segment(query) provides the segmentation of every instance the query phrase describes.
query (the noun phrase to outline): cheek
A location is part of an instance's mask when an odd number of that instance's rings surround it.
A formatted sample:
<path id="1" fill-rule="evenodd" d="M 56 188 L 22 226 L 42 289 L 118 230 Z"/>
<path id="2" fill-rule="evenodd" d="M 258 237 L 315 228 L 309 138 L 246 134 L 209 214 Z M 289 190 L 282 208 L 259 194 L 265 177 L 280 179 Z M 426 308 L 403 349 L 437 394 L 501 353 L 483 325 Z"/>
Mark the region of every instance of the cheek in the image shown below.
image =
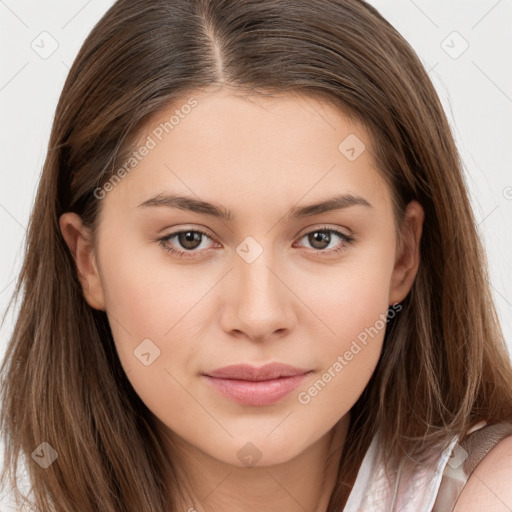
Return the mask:
<path id="1" fill-rule="evenodd" d="M 380 357 L 386 326 L 386 309 L 382 310 L 378 305 L 373 309 L 369 307 L 367 312 L 354 315 L 339 315 L 339 321 L 333 325 L 339 335 L 333 343 L 317 343 L 317 352 L 321 353 L 322 363 L 317 370 L 299 391 L 297 395 L 297 401 L 308 413 L 316 416 L 320 426 L 333 423 L 349 411 L 363 392 L 372 376 Z"/>
<path id="2" fill-rule="evenodd" d="M 316 354 L 320 369 L 299 397 L 299 402 L 313 409 L 336 412 L 347 410 L 353 405 L 368 383 L 378 362 L 387 325 L 386 321 L 389 304 L 389 290 L 394 254 L 392 248 L 388 243 L 389 247 L 377 244 L 374 249 L 359 253 L 357 261 L 351 261 L 332 272 L 315 279 L 315 288 L 303 289 L 302 296 L 307 298 L 305 302 L 321 321 L 322 329 L 309 337 L 313 345 L 309 348 L 310 354 Z"/>
<path id="3" fill-rule="evenodd" d="M 106 246 L 102 255 L 102 280 L 111 328 L 120 359 L 127 374 L 134 370 L 140 373 L 145 367 L 139 353 L 144 349 L 143 354 L 150 353 L 150 357 L 142 358 L 156 361 L 150 365 L 153 368 L 169 366 L 168 354 L 172 354 L 173 365 L 186 362 L 195 349 L 194 340 L 199 341 L 194 329 L 199 328 L 198 313 L 201 309 L 201 299 L 212 285 L 211 280 L 198 277 L 191 267 L 172 265 L 166 260 L 166 253 L 149 246 L 134 248 L 127 245 L 123 248 Z"/>
<path id="4" fill-rule="evenodd" d="M 174 321 L 185 313 L 185 307 L 200 297 L 199 292 L 208 285 L 191 266 L 180 265 L 172 261 L 163 248 L 156 242 L 138 239 L 128 232 L 119 237 L 126 240 L 123 245 L 106 243 L 102 253 L 102 279 L 107 307 L 128 330 L 144 336 L 151 334 L 161 336 L 172 327 Z"/>
<path id="5" fill-rule="evenodd" d="M 201 338 L 198 331 L 201 327 L 199 316 L 201 309 L 200 300 L 211 285 L 207 280 L 194 279 L 189 270 L 183 271 L 183 267 L 166 265 L 161 262 L 150 264 L 149 258 L 135 258 L 123 257 L 104 265 L 106 304 L 115 345 L 121 364 L 136 393 L 148 408 L 157 416 L 164 416 L 171 409 L 176 417 L 186 416 L 190 406 L 190 396 L 187 392 L 193 379 L 194 359 L 199 352 Z"/>
<path id="6" fill-rule="evenodd" d="M 374 325 L 381 315 L 386 313 L 389 305 L 389 294 L 394 254 L 386 245 L 376 243 L 364 250 L 356 251 L 339 266 L 331 268 L 316 275 L 314 279 L 296 280 L 305 283 L 303 287 L 297 288 L 299 296 L 304 299 L 304 303 L 318 316 L 327 331 L 324 329 L 325 340 L 329 349 L 339 349 L 366 329 Z"/>

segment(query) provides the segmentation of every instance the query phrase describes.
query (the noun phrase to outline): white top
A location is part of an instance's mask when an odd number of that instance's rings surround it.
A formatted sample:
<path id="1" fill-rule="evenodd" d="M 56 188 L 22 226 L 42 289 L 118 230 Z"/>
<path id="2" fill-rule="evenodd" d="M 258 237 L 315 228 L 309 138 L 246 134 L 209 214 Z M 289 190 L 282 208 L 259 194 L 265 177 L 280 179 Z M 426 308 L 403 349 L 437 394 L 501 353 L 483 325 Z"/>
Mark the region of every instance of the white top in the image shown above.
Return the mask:
<path id="1" fill-rule="evenodd" d="M 460 436 L 455 436 L 444 451 L 438 456 L 433 456 L 430 461 L 415 470 L 398 472 L 391 480 L 386 477 L 382 462 L 378 460 L 379 435 L 377 434 L 373 439 L 363 459 L 351 492 L 343 512 L 389 512 L 393 511 L 408 512 L 431 512 L 434 506 L 443 475 L 460 466 L 462 460 L 456 460 L 459 455 L 456 446 Z M 471 428 L 470 433 L 483 427 L 486 423 L 482 422 Z"/>

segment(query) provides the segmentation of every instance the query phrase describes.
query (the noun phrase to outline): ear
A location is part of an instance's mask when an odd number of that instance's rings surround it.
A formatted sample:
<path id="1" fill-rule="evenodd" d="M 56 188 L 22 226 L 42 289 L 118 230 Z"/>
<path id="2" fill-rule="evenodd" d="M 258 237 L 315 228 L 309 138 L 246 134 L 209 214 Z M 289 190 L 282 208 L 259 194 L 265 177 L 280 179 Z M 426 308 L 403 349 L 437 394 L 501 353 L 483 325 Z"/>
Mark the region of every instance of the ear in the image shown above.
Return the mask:
<path id="1" fill-rule="evenodd" d="M 424 211 L 421 205 L 416 201 L 411 201 L 407 206 L 401 229 L 402 236 L 398 244 L 396 258 L 391 280 L 389 302 L 390 305 L 402 301 L 410 291 L 418 270 L 420 261 L 420 244 L 424 219 Z"/>
<path id="2" fill-rule="evenodd" d="M 105 306 L 104 293 L 94 252 L 90 230 L 84 226 L 80 216 L 71 212 L 61 215 L 59 222 L 60 227 L 63 238 L 70 250 L 75 262 L 79 279 L 83 289 L 84 296 L 89 305 L 95 309 L 104 310 Z"/>

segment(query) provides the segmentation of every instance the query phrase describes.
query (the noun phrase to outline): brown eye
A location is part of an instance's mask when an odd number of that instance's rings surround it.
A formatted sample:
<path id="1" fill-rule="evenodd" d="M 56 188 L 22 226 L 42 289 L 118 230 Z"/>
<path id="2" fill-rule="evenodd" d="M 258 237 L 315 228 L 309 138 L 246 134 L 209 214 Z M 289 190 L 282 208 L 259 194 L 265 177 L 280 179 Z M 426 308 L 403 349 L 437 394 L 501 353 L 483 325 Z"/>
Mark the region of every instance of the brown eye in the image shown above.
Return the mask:
<path id="1" fill-rule="evenodd" d="M 336 229 L 331 228 L 327 229 L 319 229 L 308 233 L 301 237 L 301 239 L 307 239 L 307 243 L 310 247 L 309 248 L 320 255 L 331 255 L 336 254 L 348 248 L 349 243 L 354 242 L 354 238 Z M 337 239 L 342 240 L 336 243 Z"/>
<path id="2" fill-rule="evenodd" d="M 201 233 L 194 231 L 183 231 L 176 235 L 178 241 L 181 246 L 185 249 L 192 250 L 197 248 L 200 244 L 202 240 L 203 235 Z"/>
<path id="3" fill-rule="evenodd" d="M 215 241 L 210 235 L 200 230 L 185 229 L 170 234 L 157 240 L 162 247 L 167 251 L 177 256 L 184 257 L 195 257 L 212 247 L 200 247 L 206 239 L 214 243 Z"/>
<path id="4" fill-rule="evenodd" d="M 339 230 L 331 229 L 322 229 L 313 231 L 303 236 L 302 238 L 306 238 L 313 248 L 319 250 L 324 250 L 333 240 L 335 241 L 336 237 L 340 239 L 345 243 L 353 242 L 353 239 Z"/>
<path id="5" fill-rule="evenodd" d="M 326 248 L 329 244 L 331 240 L 331 237 L 329 233 L 324 231 L 318 231 L 307 234 L 309 243 L 313 246 L 313 248 L 322 250 Z"/>

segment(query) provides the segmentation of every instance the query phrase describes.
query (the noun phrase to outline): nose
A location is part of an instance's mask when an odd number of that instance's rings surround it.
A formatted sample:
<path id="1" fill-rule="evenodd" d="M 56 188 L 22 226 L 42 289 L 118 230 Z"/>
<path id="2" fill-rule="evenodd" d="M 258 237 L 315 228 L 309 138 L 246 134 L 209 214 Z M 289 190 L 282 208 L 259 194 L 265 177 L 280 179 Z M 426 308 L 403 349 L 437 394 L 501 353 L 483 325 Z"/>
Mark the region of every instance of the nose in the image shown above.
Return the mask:
<path id="1" fill-rule="evenodd" d="M 254 261 L 249 263 L 237 255 L 234 262 L 234 268 L 224 283 L 222 293 L 225 298 L 222 302 L 221 317 L 221 323 L 224 330 L 239 337 L 244 336 L 254 341 L 264 341 L 268 339 L 283 336 L 292 331 L 296 323 L 296 317 L 294 304 L 296 298 L 291 289 L 292 285 L 289 273 L 283 271 L 281 267 L 277 266 L 267 254 L 272 251 L 265 251 Z"/>

